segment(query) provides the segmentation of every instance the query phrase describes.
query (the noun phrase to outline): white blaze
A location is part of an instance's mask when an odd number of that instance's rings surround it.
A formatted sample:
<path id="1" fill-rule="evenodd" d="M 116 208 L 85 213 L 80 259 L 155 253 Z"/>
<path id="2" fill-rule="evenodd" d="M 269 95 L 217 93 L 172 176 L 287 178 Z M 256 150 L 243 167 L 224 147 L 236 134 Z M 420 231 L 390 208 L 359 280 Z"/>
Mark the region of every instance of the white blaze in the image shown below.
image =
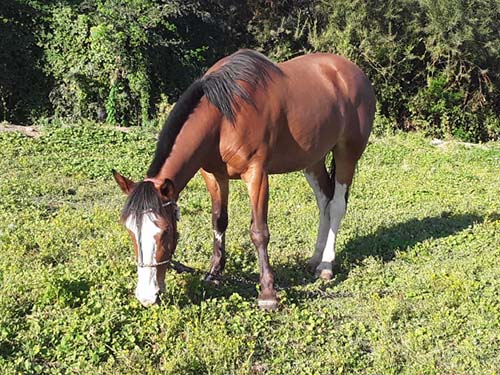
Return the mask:
<path id="1" fill-rule="evenodd" d="M 221 244 L 224 239 L 224 234 L 226 233 L 222 232 L 218 232 L 217 230 L 214 230 L 214 236 L 216 240 Z"/>
<path id="2" fill-rule="evenodd" d="M 156 263 L 156 241 L 154 236 L 162 231 L 154 222 L 154 216 L 150 214 L 144 214 L 143 218 L 140 236 L 135 221 L 135 217 L 129 217 L 126 223 L 127 228 L 134 233 L 138 247 L 138 251 L 142 251 L 142 262 L 145 264 L 152 264 Z M 157 280 L 157 267 L 138 267 L 138 281 L 135 293 L 136 297 L 145 307 L 156 303 L 157 295 L 160 290 Z M 140 262 L 140 255 L 138 259 Z"/>

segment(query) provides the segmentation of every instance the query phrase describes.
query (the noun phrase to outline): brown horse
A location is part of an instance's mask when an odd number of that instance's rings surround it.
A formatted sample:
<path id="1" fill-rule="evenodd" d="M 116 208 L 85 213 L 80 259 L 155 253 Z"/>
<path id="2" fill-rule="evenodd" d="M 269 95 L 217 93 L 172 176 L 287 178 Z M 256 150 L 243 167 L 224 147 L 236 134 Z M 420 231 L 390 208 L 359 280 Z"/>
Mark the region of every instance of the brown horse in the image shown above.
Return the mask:
<path id="1" fill-rule="evenodd" d="M 115 179 L 128 198 L 122 213 L 122 220 L 130 232 L 138 260 L 138 280 L 136 295 L 144 306 L 156 303 L 158 292 L 164 288 L 165 271 L 177 244 L 175 200 L 199 168 L 211 195 L 214 245 L 210 268 L 205 280 L 215 280 L 223 271 L 225 264 L 225 233 L 228 223 L 228 180 L 241 179 L 247 184 L 252 212 L 250 235 L 258 253 L 261 289 L 257 302 L 261 308 L 275 309 L 278 302 L 267 250 L 269 235 L 267 220 L 268 208 L 268 175 L 302 170 L 315 193 L 320 215 L 316 248 L 310 262 L 320 278 L 331 279 L 337 231 L 346 210 L 348 194 L 357 163 L 365 148 L 371 131 L 375 108 L 375 98 L 370 82 L 358 67 L 343 57 L 327 54 L 315 54 L 298 57 L 277 65 L 255 51 L 241 50 L 219 61 L 200 79 L 194 82 L 181 97 L 171 112 L 160 134 L 154 158 L 143 182 L 136 183 L 113 171 Z M 325 168 L 325 157 L 333 151 L 332 171 Z"/>

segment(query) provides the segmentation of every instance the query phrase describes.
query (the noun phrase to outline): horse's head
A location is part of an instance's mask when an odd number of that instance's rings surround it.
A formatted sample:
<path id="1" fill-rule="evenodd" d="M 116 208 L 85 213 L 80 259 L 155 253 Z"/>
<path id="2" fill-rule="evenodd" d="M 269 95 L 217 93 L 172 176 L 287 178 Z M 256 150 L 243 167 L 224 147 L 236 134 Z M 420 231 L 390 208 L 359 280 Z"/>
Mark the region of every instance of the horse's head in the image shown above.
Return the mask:
<path id="1" fill-rule="evenodd" d="M 132 239 L 137 260 L 138 280 L 135 295 L 145 307 L 156 303 L 160 291 L 164 290 L 165 284 L 165 273 L 175 251 L 178 235 L 176 228 L 178 213 L 178 209 L 174 199 L 176 194 L 173 182 L 167 179 L 161 182 L 151 179 L 136 183 L 113 170 L 114 178 L 122 190 L 128 197 L 127 201 L 121 215 L 121 221 L 126 227 Z"/>

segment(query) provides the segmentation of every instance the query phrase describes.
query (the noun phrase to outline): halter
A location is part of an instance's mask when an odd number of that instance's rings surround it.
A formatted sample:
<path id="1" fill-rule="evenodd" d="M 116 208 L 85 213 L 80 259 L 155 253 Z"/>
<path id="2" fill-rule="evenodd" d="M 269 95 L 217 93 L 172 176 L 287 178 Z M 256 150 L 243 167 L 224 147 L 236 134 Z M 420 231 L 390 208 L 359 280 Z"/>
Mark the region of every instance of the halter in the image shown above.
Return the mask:
<path id="1" fill-rule="evenodd" d="M 172 260 L 167 260 L 159 262 L 149 263 L 143 263 L 143 255 L 141 242 L 139 237 L 138 246 L 138 257 L 137 266 L 140 268 L 153 268 L 166 264 L 170 264 Z M 161 205 L 162 207 L 173 206 L 174 208 L 174 217 L 175 221 L 179 221 L 179 209 L 175 201 L 171 200 L 166 202 Z M 153 210 L 146 210 L 142 213 L 148 213 L 152 211 Z"/>

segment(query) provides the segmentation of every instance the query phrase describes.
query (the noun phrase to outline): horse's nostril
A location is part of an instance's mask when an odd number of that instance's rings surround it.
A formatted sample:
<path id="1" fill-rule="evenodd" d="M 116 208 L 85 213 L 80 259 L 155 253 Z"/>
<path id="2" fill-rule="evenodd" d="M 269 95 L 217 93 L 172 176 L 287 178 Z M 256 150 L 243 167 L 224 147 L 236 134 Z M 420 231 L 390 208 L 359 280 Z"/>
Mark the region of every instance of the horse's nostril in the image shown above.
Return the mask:
<path id="1" fill-rule="evenodd" d="M 148 307 L 153 305 L 157 303 L 156 300 L 144 300 L 140 301 L 141 303 L 144 307 Z"/>
<path id="2" fill-rule="evenodd" d="M 148 307 L 159 303 L 159 299 L 158 295 L 156 295 L 146 298 L 139 298 L 140 303 L 145 307 Z"/>

